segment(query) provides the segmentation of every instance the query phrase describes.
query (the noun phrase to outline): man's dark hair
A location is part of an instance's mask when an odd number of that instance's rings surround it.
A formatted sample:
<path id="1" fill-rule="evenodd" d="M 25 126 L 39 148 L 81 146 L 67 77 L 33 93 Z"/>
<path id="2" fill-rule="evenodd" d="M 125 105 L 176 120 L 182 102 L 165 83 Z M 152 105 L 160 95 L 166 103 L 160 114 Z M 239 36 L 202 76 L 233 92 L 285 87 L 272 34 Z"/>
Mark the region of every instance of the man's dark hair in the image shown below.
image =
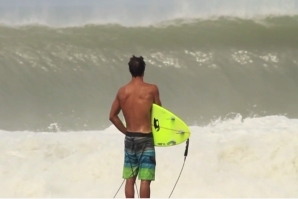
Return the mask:
<path id="1" fill-rule="evenodd" d="M 129 68 L 129 70 L 131 74 L 133 77 L 142 76 L 145 70 L 145 65 L 146 65 L 144 61 L 142 56 L 138 57 L 136 57 L 133 55 L 130 59 L 129 64 L 128 62 Z"/>

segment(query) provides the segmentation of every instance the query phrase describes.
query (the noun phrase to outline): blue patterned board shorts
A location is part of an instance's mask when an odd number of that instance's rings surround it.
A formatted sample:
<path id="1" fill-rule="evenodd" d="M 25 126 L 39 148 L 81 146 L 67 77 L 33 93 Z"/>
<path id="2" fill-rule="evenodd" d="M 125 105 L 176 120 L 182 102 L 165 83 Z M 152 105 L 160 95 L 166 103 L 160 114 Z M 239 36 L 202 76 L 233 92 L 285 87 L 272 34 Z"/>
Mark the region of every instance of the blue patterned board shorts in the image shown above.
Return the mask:
<path id="1" fill-rule="evenodd" d="M 155 169 L 156 165 L 155 156 L 155 151 L 153 137 L 152 133 L 147 134 L 141 133 L 135 133 L 127 132 L 125 139 L 125 155 L 123 173 L 123 178 L 128 179 L 137 175 L 140 180 L 146 180 L 155 181 Z"/>

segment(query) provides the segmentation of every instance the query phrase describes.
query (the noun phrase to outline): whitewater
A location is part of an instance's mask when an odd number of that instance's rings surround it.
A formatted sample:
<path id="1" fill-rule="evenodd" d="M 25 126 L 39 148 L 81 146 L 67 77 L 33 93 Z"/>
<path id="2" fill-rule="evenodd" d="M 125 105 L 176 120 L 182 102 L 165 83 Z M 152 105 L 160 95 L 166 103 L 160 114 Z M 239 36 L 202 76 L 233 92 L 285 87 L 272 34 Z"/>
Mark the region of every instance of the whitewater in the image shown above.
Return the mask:
<path id="1" fill-rule="evenodd" d="M 83 197 L 110 198 L 114 196 L 122 182 L 124 136 L 108 120 L 111 103 L 119 87 L 130 80 L 127 63 L 132 55 L 142 55 L 146 61 L 145 81 L 158 85 L 163 106 L 181 117 L 189 126 L 191 131 L 189 151 L 181 176 L 171 198 L 223 198 L 298 197 L 298 10 L 298 0 L 185 0 L 141 1 L 129 0 L 125 2 L 96 0 L 85 1 L 31 0 L 1 0 L 0 6 L 0 197 L 71 197 L 76 198 Z M 152 198 L 167 198 L 171 193 L 183 164 L 185 147 L 184 143 L 173 147 L 156 147 L 157 155 L 156 179 L 152 184 Z M 124 186 L 122 186 L 116 198 L 124 198 Z"/>
<path id="2" fill-rule="evenodd" d="M 237 197 L 249 198 L 254 197 L 277 197 L 281 198 L 292 197 L 298 197 L 298 138 L 297 134 L 298 124 L 298 119 L 289 119 L 283 116 L 270 116 L 259 118 L 251 118 L 243 119 L 239 114 L 236 118 L 223 121 L 217 120 L 207 126 L 190 126 L 191 133 L 189 150 L 184 169 L 173 193 L 171 198 L 186 197 L 218 197 L 222 198 Z M 112 126 L 102 131 L 59 132 L 55 133 L 42 132 L 38 133 L 28 132 L 13 132 L 1 131 L 0 152 L 1 165 L 0 170 L 1 188 L 0 197 L 85 197 L 112 198 L 122 183 L 123 147 L 123 135 Z M 157 160 L 156 181 L 152 182 L 152 198 L 167 198 L 172 190 L 180 172 L 184 157 L 185 143 L 174 147 L 156 148 Z M 123 187 L 116 196 L 121 198 L 125 197 Z M 139 180 L 136 184 L 139 188 Z"/>

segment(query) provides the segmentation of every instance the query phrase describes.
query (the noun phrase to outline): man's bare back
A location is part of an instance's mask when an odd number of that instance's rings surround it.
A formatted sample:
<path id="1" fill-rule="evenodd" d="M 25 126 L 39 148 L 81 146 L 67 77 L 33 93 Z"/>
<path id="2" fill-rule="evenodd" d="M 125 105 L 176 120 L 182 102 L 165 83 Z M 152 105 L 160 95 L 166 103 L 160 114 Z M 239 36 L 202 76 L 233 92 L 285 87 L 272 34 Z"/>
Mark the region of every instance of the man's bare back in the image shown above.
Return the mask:
<path id="1" fill-rule="evenodd" d="M 141 77 L 135 77 L 126 85 L 120 88 L 111 109 L 110 118 L 116 114 L 118 114 L 120 108 L 122 111 L 125 119 L 126 125 L 126 132 L 123 132 L 123 127 L 122 129 L 120 125 L 118 129 L 123 133 L 130 132 L 151 133 L 151 108 L 153 103 L 157 104 L 161 106 L 161 102 L 159 96 L 159 91 L 156 85 L 152 84 L 145 83 Z"/>
<path id="2" fill-rule="evenodd" d="M 143 82 L 140 78 L 134 78 L 131 82 L 119 89 L 118 96 L 119 101 L 125 118 L 126 124 L 126 130 L 130 132 L 151 133 L 151 108 L 153 103 L 161 105 L 161 103 L 159 99 L 158 88 L 154 85 Z"/>

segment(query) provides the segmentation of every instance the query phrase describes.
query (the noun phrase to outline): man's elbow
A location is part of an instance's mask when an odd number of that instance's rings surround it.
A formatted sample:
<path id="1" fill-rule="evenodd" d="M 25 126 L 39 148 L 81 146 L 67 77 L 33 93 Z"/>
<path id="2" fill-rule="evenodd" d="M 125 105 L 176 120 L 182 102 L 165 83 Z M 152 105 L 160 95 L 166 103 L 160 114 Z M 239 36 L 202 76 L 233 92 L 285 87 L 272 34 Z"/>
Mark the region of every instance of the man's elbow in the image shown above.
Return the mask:
<path id="1" fill-rule="evenodd" d="M 110 115 L 109 118 L 109 119 L 112 123 L 114 121 L 116 116 L 114 115 Z"/>

